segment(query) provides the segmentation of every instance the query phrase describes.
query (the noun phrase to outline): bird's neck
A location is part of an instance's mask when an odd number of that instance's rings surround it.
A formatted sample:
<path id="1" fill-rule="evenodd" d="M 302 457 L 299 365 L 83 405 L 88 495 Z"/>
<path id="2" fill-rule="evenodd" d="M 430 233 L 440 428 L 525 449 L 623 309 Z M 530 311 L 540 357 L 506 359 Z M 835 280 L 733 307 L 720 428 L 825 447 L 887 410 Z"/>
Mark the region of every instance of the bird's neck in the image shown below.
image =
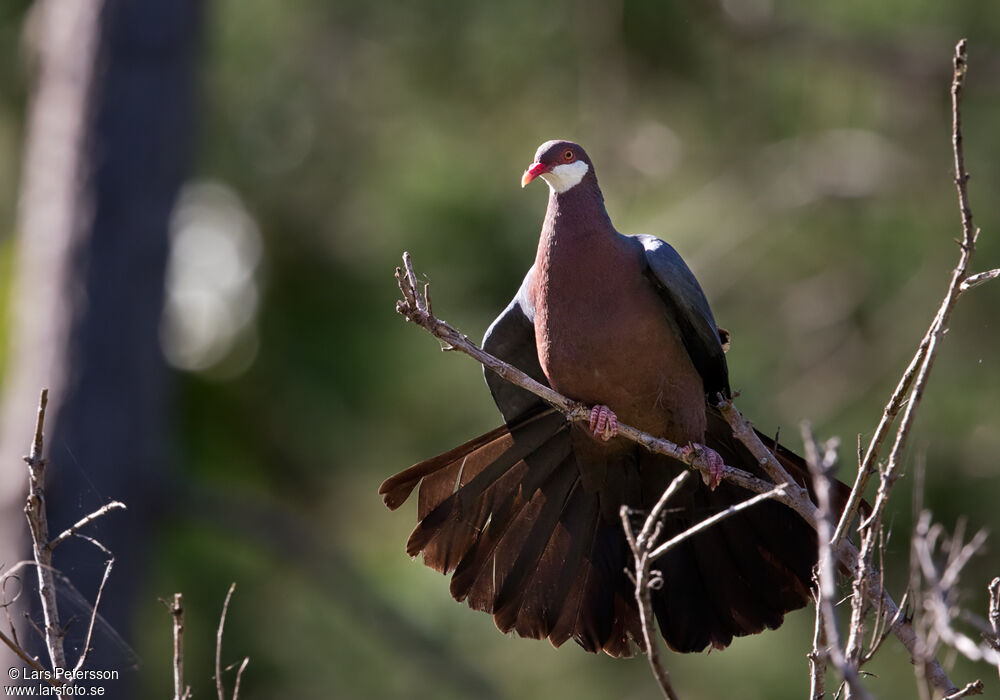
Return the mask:
<path id="1" fill-rule="evenodd" d="M 616 232 L 605 209 L 602 195 L 596 185 L 584 188 L 585 183 L 564 193 L 551 193 L 540 237 L 535 264 L 535 285 L 532 294 L 536 310 L 536 322 L 544 326 L 558 317 L 590 307 L 595 288 L 609 286 L 623 267 L 621 258 L 626 255 L 625 239 Z"/>
<path id="2" fill-rule="evenodd" d="M 596 184 L 585 182 L 563 193 L 551 191 L 539 241 L 536 262 L 540 269 L 549 269 L 554 265 L 562 267 L 561 263 L 568 263 L 570 268 L 583 262 L 583 258 L 598 259 L 614 241 L 617 235 L 605 208 L 602 192 Z"/>

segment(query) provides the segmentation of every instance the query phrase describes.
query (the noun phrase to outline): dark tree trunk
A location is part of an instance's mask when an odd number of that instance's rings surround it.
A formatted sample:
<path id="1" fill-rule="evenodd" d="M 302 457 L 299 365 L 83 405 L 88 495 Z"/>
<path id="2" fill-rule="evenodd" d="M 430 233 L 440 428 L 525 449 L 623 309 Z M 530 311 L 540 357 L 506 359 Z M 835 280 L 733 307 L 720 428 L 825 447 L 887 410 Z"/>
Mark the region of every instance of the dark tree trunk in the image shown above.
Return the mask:
<path id="1" fill-rule="evenodd" d="M 65 1 L 41 2 L 34 12 L 32 34 L 37 43 L 65 41 L 66 46 L 39 45 L 37 81 L 30 114 L 25 155 L 20 235 L 25 249 L 19 254 L 15 303 L 21 314 L 11 331 L 15 341 L 6 375 L 2 437 L 4 485 L 0 528 L 8 539 L 0 559 L 10 556 L 10 533 L 26 531 L 18 494 L 10 489 L 19 482 L 11 461 L 24 452 L 39 387 L 51 385 L 54 409 L 48 431 L 50 529 L 55 533 L 111 499 L 123 500 L 129 508 L 97 523 L 93 534 L 117 556 L 101 607 L 102 616 L 128 641 L 133 637 L 133 613 L 155 539 L 156 528 L 167 509 L 178 506 L 167 499 L 171 463 L 168 416 L 169 378 L 159 344 L 170 213 L 188 167 L 193 132 L 195 73 L 202 3 L 198 0 L 105 0 L 89 26 Z M 92 600 L 103 569 L 104 555 L 83 541 L 76 541 L 59 548 L 54 563 L 87 599 Z M 97 639 L 89 668 L 114 668 L 126 661 L 105 635 Z M 53 80 L 64 87 L 62 101 L 44 102 Z M 106 685 L 110 697 L 132 697 L 127 684 Z M 67 608 L 61 617 L 79 616 L 74 627 L 83 628 L 82 612 Z M 78 110 L 77 114 L 59 114 L 53 110 Z M 91 31 L 92 42 L 79 35 Z"/>

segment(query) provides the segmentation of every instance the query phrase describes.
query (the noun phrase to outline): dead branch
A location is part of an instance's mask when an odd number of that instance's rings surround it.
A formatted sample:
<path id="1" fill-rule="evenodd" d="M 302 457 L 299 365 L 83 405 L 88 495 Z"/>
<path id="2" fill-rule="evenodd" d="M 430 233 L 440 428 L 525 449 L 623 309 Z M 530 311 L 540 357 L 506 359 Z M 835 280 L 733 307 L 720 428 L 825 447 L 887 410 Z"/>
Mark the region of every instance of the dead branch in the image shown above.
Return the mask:
<path id="1" fill-rule="evenodd" d="M 825 627 L 823 623 L 823 612 L 819 600 L 818 582 L 817 589 L 813 591 L 815 603 L 815 614 L 813 645 L 811 650 L 807 655 L 810 665 L 810 700 L 822 700 L 825 695 L 825 676 L 827 666 L 825 648 L 827 643 L 825 635 Z"/>
<path id="2" fill-rule="evenodd" d="M 244 657 L 237 671 L 234 684 L 234 689 L 232 697 L 232 700 L 238 700 L 242 676 L 251 659 L 248 657 Z"/>
<path id="3" fill-rule="evenodd" d="M 216 686 L 219 700 L 226 700 L 221 669 L 221 652 L 225 621 L 232 595 L 235 589 L 235 582 L 233 582 L 227 592 L 223 605 L 218 626 L 216 640 L 215 673 Z"/>
<path id="4" fill-rule="evenodd" d="M 988 588 L 989 596 L 989 602 L 988 619 L 993 634 L 990 644 L 995 650 L 1000 651 L 1000 576 L 992 580 Z"/>
<path id="5" fill-rule="evenodd" d="M 887 503 L 896 481 L 900 478 L 903 452 L 951 314 L 962 292 L 991 277 L 988 272 L 973 285 L 965 286 L 979 231 L 974 228 L 967 190 L 968 174 L 965 170 L 961 115 L 961 98 L 967 73 L 967 42 L 963 39 L 956 45 L 953 63 L 954 72 L 951 91 L 953 121 L 952 134 L 955 174 L 963 232 L 959 258 L 940 307 L 884 414 L 876 434 L 883 440 L 896 413 L 905 405 L 886 467 L 881 472 L 879 486 L 871 515 L 861 524 L 862 544 L 854 569 L 851 626 L 847 649 L 848 658 L 856 663 L 860 660 L 869 595 L 867 589 L 871 584 L 870 571 Z M 874 438 L 857 481 L 851 500 L 838 529 L 840 535 L 851 510 L 860 501 L 863 490 L 873 472 L 881 442 Z"/>
<path id="6" fill-rule="evenodd" d="M 943 698 L 943 700 L 958 700 L 965 697 L 983 694 L 985 688 L 983 683 L 980 679 L 969 683 L 962 689 L 954 693 L 948 695 Z"/>
<path id="7" fill-rule="evenodd" d="M 940 525 L 932 524 L 930 511 L 923 511 L 913 536 L 913 551 L 926 585 L 922 598 L 924 611 L 928 614 L 934 637 L 973 661 L 984 661 L 1000 669 L 1000 652 L 988 639 L 979 643 L 954 627 L 953 621 L 961 617 L 957 607 L 958 592 L 957 587 L 962 570 L 972 556 L 980 550 L 986 539 L 986 531 L 980 531 L 967 542 L 963 542 L 964 534 L 961 528 L 957 528 L 954 536 L 942 545 L 949 553 L 943 570 L 938 568 L 934 555 L 943 534 L 943 529 Z M 991 605 L 993 605 L 993 597 L 991 589 Z"/>
<path id="8" fill-rule="evenodd" d="M 619 511 L 625 534 L 634 557 L 634 572 L 635 596 L 639 604 L 640 622 L 643 631 L 646 655 L 655 679 L 663 695 L 670 700 L 678 700 L 678 696 L 670 681 L 668 672 L 660 659 L 658 642 L 655 634 L 651 596 L 650 591 L 654 584 L 650 577 L 651 559 L 648 552 L 647 543 L 654 533 L 658 534 L 662 526 L 660 516 L 666 503 L 679 489 L 688 476 L 688 472 L 683 472 L 674 478 L 648 516 L 643 527 L 638 536 L 634 535 L 630 520 L 630 509 L 624 504 Z"/>
<path id="9" fill-rule="evenodd" d="M 683 472 L 674 478 L 647 517 L 639 534 L 635 536 L 631 523 L 632 510 L 623 505 L 619 511 L 625 534 L 634 558 L 634 573 L 628 572 L 635 586 L 635 594 L 640 607 L 640 619 L 648 662 L 664 696 L 670 700 L 677 700 L 677 695 L 670 682 L 669 675 L 660 658 L 652 607 L 650 591 L 663 586 L 662 576 L 650 569 L 652 563 L 685 540 L 762 501 L 775 497 L 783 491 L 784 484 L 725 509 L 685 530 L 663 543 L 659 542 L 663 527 L 662 514 L 667 504 L 691 473 Z"/>
<path id="10" fill-rule="evenodd" d="M 234 581 L 228 589 L 223 605 L 216 637 L 215 674 L 216 686 L 219 700 L 226 700 L 224 684 L 222 679 L 221 654 L 225 622 L 232 596 L 235 590 L 236 584 Z M 245 657 L 242 662 L 237 672 L 234 687 L 234 691 L 231 700 L 238 700 L 238 696 L 242 675 L 249 662 L 249 657 Z M 233 668 L 235 664 L 226 667 L 227 671 Z"/>
<path id="11" fill-rule="evenodd" d="M 870 567 L 864 571 L 866 583 L 865 592 L 867 600 L 881 605 L 887 617 L 894 621 L 891 625 L 892 632 L 908 651 L 915 663 L 925 664 L 927 677 L 936 688 L 949 693 L 957 689 L 936 658 L 925 659 L 921 643 L 910 621 L 904 616 L 891 596 L 883 587 L 879 574 Z M 780 463 L 758 437 L 732 403 L 720 404 L 721 411 L 733 430 L 735 435 L 771 475 L 780 475 Z M 788 489 L 785 495 L 775 498 L 792 508 L 815 529 L 817 525 L 816 506 L 812 503 L 804 489 Z M 832 547 L 840 565 L 852 569 L 857 566 L 859 551 L 849 540 L 841 540 Z"/>
<path id="12" fill-rule="evenodd" d="M 0 630 L 0 640 L 16 655 L 31 668 L 43 674 L 48 670 L 34 658 L 27 654 L 16 640 L 9 637 Z M 61 679 L 50 678 L 43 676 L 51 686 L 61 686 L 66 684 Z"/>
<path id="13" fill-rule="evenodd" d="M 915 354 L 885 408 L 867 451 L 848 505 L 841 518 L 834 536 L 835 542 L 843 538 L 851 522 L 857 514 L 864 491 L 876 469 L 879 452 L 893 422 L 901 409 L 906 408 L 891 454 L 883 483 L 885 487 L 880 487 L 872 520 L 880 520 L 888 494 L 898 477 L 899 458 L 936 356 L 939 342 L 944 333 L 952 312 L 961 294 L 1000 275 L 999 269 L 973 275 L 969 271 L 979 232 L 974 226 L 967 188 L 969 176 L 965 169 L 961 113 L 961 100 L 967 73 L 967 40 L 961 39 L 956 46 L 953 59 L 952 102 L 952 136 L 955 176 L 963 233 L 960 249 L 960 256 L 941 304 Z"/>
<path id="14" fill-rule="evenodd" d="M 120 509 L 125 511 L 126 507 L 125 504 L 118 501 L 113 501 L 108 503 L 81 519 L 61 533 L 47 544 L 46 548 L 51 552 L 60 544 L 69 538 L 79 533 L 79 531 L 92 522 L 112 511 Z"/>
<path id="15" fill-rule="evenodd" d="M 181 593 L 175 593 L 172 604 L 162 601 L 168 608 L 171 614 L 173 622 L 173 660 L 174 700 L 187 700 L 190 696 L 190 687 L 185 685 L 183 679 L 183 665 L 184 657 L 183 644 L 184 622 L 183 597 Z"/>
<path id="16" fill-rule="evenodd" d="M 97 591 L 94 604 L 92 608 L 83 648 L 75 665 L 73 670 L 78 671 L 82 669 L 91 650 L 91 642 L 94 628 L 98 615 L 98 611 L 103 593 L 114 563 L 114 558 L 113 556 L 107 560 L 100 584 Z M 99 544 L 96 540 L 92 540 L 95 544 Z"/>
<path id="17" fill-rule="evenodd" d="M 67 668 L 63 642 L 64 633 L 59 622 L 55 585 L 52 573 L 52 553 L 48 546 L 49 540 L 44 481 L 46 461 L 42 456 L 45 413 L 48 400 L 48 389 L 42 389 L 39 402 L 34 437 L 29 455 L 24 458 L 29 470 L 29 493 L 24 510 L 27 517 L 38 579 L 39 591 L 44 620 L 44 637 L 53 668 Z"/>
<path id="18" fill-rule="evenodd" d="M 826 646 L 815 650 L 817 654 L 828 659 L 833 664 L 853 695 L 860 698 L 870 697 L 861 684 L 857 666 L 850 664 L 841 647 L 841 639 L 837 623 L 835 595 L 836 583 L 836 560 L 830 542 L 833 533 L 835 514 L 832 506 L 831 481 L 837 462 L 836 448 L 839 441 L 832 439 L 820 448 L 808 423 L 803 421 L 800 428 L 805 448 L 805 457 L 816 492 L 818 504 L 817 514 L 818 558 L 816 574 L 818 611 L 816 618 L 816 626 L 823 625 L 814 631 L 814 640 L 826 639 Z"/>
<path id="19" fill-rule="evenodd" d="M 80 530 L 109 512 L 126 508 L 121 502 L 111 502 L 86 516 L 50 541 L 46 506 L 45 479 L 47 460 L 43 457 L 44 445 L 44 424 L 48 400 L 48 389 L 41 389 L 35 427 L 29 455 L 23 458 L 28 467 L 29 491 L 24 510 L 32 543 L 33 559 L 19 562 L 0 574 L 1 587 L 22 568 L 33 566 L 37 573 L 40 600 L 44 619 L 44 628 L 37 628 L 45 642 L 51 665 L 49 669 L 28 654 L 18 642 L 14 626 L 11 621 L 11 637 L 0 632 L 0 639 L 19 657 L 37 671 L 49 671 L 45 676 L 50 685 L 72 685 L 72 681 L 56 680 L 53 671 L 66 670 L 68 666 L 64 646 L 64 638 L 68 627 L 60 624 L 57 604 L 56 577 L 65 578 L 52 564 L 53 550 L 68 538 L 75 536 L 90 542 L 108 556 L 102 578 L 97 590 L 94 604 L 91 609 L 83 647 L 72 670 L 80 671 L 88 658 L 101 600 L 114 563 L 114 557 L 106 547 L 94 538 L 82 534 Z M 4 608 L 12 601 L 3 601 Z"/>
<path id="20" fill-rule="evenodd" d="M 777 497 L 785 490 L 785 485 L 779 485 L 767 492 L 756 495 L 742 502 L 732 505 L 682 532 L 656 548 L 649 556 L 653 559 L 660 557 L 685 540 L 715 525 L 723 520 L 763 501 Z M 650 546 L 658 538 L 654 537 L 650 539 Z"/>

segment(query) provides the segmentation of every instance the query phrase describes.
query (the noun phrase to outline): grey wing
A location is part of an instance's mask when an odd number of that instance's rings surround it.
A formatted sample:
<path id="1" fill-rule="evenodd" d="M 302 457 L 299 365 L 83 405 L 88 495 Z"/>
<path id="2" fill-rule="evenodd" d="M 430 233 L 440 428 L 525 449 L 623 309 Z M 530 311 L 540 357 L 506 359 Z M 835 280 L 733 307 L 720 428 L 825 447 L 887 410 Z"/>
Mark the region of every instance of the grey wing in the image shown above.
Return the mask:
<path id="1" fill-rule="evenodd" d="M 534 319 L 534 309 L 528 292 L 534 272 L 533 266 L 529 270 L 516 296 L 491 325 L 487 331 L 483 341 L 483 349 L 519 369 L 538 381 L 548 385 L 539 363 L 533 323 Z M 506 422 L 510 423 L 534 409 L 546 406 L 545 402 L 533 394 L 506 381 L 488 369 L 484 369 L 485 378 L 495 401 Z"/>
<path id="2" fill-rule="evenodd" d="M 647 235 L 633 237 L 643 246 L 647 267 L 647 273 L 663 300 L 667 311 L 677 324 L 687 351 L 703 380 L 705 391 L 714 404 L 715 395 L 720 393 L 728 399 L 731 394 L 728 377 L 728 371 L 720 331 L 716 324 L 707 300 L 696 278 L 678 253 L 670 245 L 655 237 Z"/>

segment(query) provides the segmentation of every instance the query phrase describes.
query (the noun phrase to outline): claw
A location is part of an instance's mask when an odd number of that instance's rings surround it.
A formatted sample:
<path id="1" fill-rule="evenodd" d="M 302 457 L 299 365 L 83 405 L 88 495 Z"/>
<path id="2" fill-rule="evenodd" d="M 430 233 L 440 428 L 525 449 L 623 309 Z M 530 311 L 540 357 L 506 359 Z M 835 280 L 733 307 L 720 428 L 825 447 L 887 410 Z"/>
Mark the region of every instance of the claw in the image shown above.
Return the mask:
<path id="1" fill-rule="evenodd" d="M 725 464 L 723 459 L 719 453 L 712 449 L 696 443 L 692 443 L 682 448 L 682 451 L 686 457 L 693 453 L 702 457 L 708 463 L 709 469 L 708 474 L 702 473 L 703 482 L 713 491 L 721 483 L 725 468 Z"/>
<path id="2" fill-rule="evenodd" d="M 595 405 L 591 411 L 589 425 L 594 437 L 606 442 L 612 438 L 617 434 L 618 424 L 617 417 L 614 412 L 604 405 Z"/>

